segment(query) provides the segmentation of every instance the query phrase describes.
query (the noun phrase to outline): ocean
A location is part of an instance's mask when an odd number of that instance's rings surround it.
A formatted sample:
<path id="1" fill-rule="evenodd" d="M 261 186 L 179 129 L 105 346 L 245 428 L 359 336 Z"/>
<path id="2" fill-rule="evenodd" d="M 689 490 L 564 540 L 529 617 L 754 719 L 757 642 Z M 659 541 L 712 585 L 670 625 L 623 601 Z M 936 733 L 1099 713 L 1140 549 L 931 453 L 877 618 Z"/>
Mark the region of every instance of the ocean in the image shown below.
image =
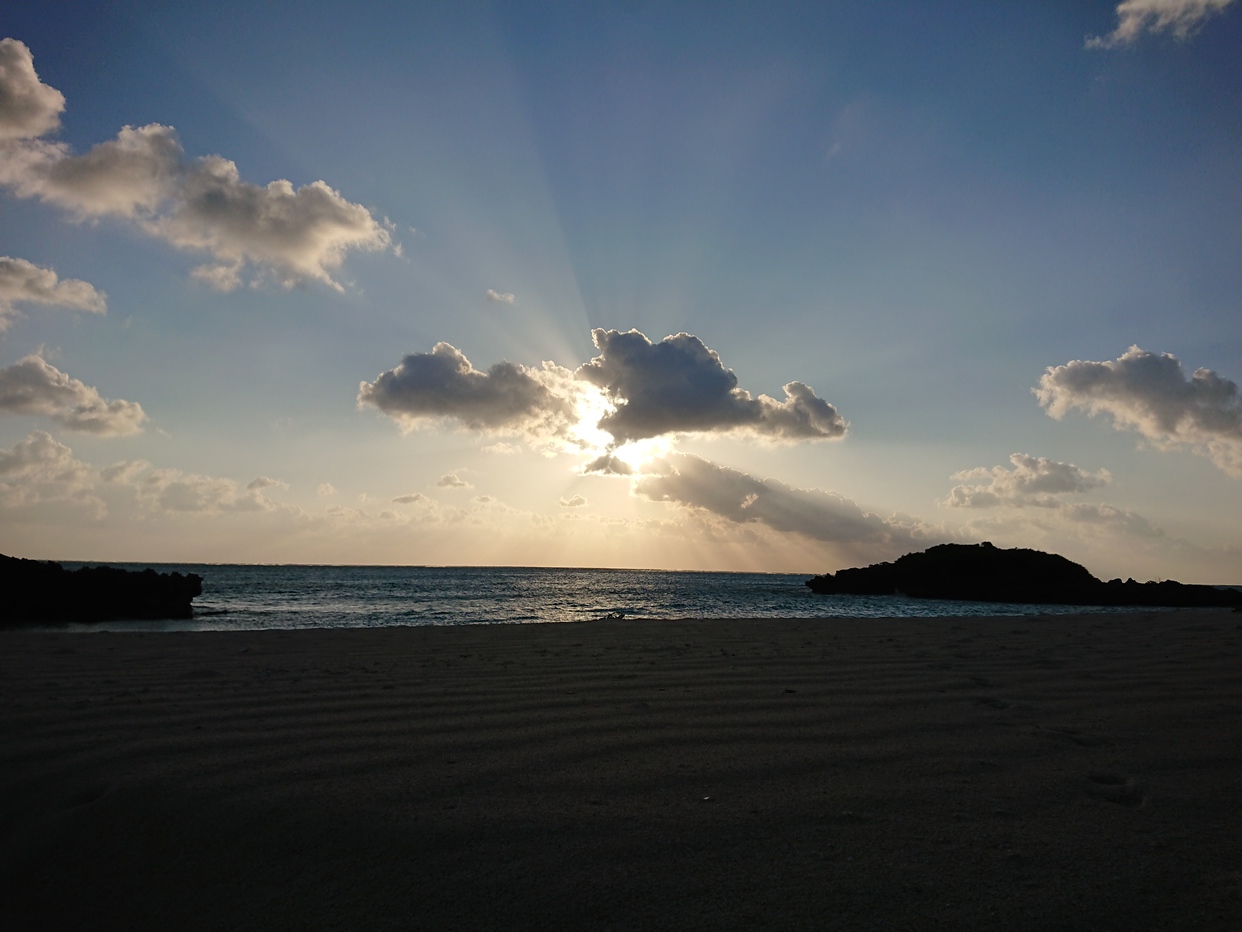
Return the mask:
<path id="1" fill-rule="evenodd" d="M 194 600 L 194 619 L 159 621 L 112 621 L 98 624 L 66 626 L 68 630 L 244 630 L 476 624 L 581 622 L 616 614 L 644 618 L 837 617 L 937 617 L 967 615 L 1020 615 L 1123 611 L 1127 609 L 912 599 L 899 596 L 816 595 L 804 586 L 808 574 L 787 574 L 564 568 L 138 564 L 115 563 L 120 568 L 195 573 L 203 577 L 203 594 Z M 65 562 L 67 570 L 89 564 Z"/>

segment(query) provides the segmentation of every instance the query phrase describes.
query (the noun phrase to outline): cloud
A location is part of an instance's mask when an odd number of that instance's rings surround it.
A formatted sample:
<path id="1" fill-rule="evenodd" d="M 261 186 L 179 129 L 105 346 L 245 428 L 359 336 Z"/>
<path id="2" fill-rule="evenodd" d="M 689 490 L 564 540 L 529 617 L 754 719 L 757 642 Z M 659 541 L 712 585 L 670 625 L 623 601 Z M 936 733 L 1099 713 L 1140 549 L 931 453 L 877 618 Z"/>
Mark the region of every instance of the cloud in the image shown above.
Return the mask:
<path id="1" fill-rule="evenodd" d="M 251 492 L 264 490 L 270 488 L 275 488 L 288 489 L 288 484 L 282 480 L 275 479 L 265 476 L 259 476 L 246 485 L 246 490 Z"/>
<path id="2" fill-rule="evenodd" d="M 488 289 L 485 294 L 486 298 L 489 302 L 509 304 L 511 305 L 515 303 L 517 297 L 512 293 L 500 293 L 492 289 Z"/>
<path id="3" fill-rule="evenodd" d="M 571 498 L 567 499 L 563 497 L 559 499 L 559 506 L 569 508 L 576 508 L 585 506 L 589 504 L 587 499 L 583 496 L 579 494 L 575 494 Z"/>
<path id="4" fill-rule="evenodd" d="M 276 506 L 263 495 L 261 488 L 243 487 L 234 480 L 184 472 L 176 469 L 152 469 L 133 481 L 133 486 L 138 490 L 140 499 L 150 506 L 166 512 L 207 513 L 258 511 L 270 510 Z"/>
<path id="5" fill-rule="evenodd" d="M 13 413 L 48 417 L 67 429 L 104 436 L 120 436 L 141 433 L 147 417 L 140 404 L 123 400 L 109 401 L 101 397 L 96 389 L 68 376 L 36 355 L 30 355 L 11 366 L 0 369 L 0 409 Z"/>
<path id="6" fill-rule="evenodd" d="M 462 352 L 446 342 L 439 342 L 430 353 L 407 354 L 396 368 L 383 373 L 373 383 L 361 382 L 357 399 L 359 406 L 372 405 L 395 419 L 407 431 L 427 422 L 442 419 L 453 419 L 470 429 L 529 433 L 537 436 L 564 435 L 576 420 L 571 373 L 546 362 L 542 371 L 507 362 L 498 363 L 485 372 L 476 370 Z"/>
<path id="7" fill-rule="evenodd" d="M 104 510 L 103 502 L 91 493 L 98 480 L 98 474 L 87 464 L 75 459 L 70 448 L 60 443 L 44 431 L 34 431 L 10 449 L 0 449 L 0 505 L 9 508 L 28 506 L 53 501 L 76 500 L 98 514 Z"/>
<path id="8" fill-rule="evenodd" d="M 62 307 L 100 314 L 106 313 L 106 295 L 84 281 L 73 279 L 59 279 L 55 270 L 38 266 L 24 259 L 0 256 L 0 332 L 4 331 L 17 315 L 16 304 L 37 304 Z"/>
<path id="9" fill-rule="evenodd" d="M 396 497 L 391 500 L 394 503 L 403 504 L 430 503 L 432 500 L 421 493 L 413 493 Z"/>
<path id="10" fill-rule="evenodd" d="M 60 123 L 59 116 L 65 107 L 65 98 L 59 91 L 41 82 L 33 66 L 33 57 L 28 47 L 18 39 L 6 38 L 0 41 L 0 140 L 35 138 L 57 129 Z"/>
<path id="11" fill-rule="evenodd" d="M 460 478 L 455 474 L 451 473 L 443 476 L 437 481 L 436 486 L 443 488 L 473 488 L 471 484 Z"/>
<path id="12" fill-rule="evenodd" d="M 1062 366 L 1048 368 L 1033 391 L 1049 415 L 1058 420 L 1073 408 L 1082 408 L 1089 414 L 1106 413 L 1112 416 L 1115 429 L 1133 429 L 1163 449 L 1182 447 L 1210 458 L 1214 464 L 1228 474 L 1242 477 L 1242 395 L 1237 384 L 1200 367 L 1186 380 L 1179 360 L 1171 354 L 1155 354 L 1133 346 L 1116 361 L 1072 361 Z"/>
<path id="13" fill-rule="evenodd" d="M 1091 473 L 1074 465 L 1014 452 L 1010 457 L 1013 469 L 1002 466 L 976 468 L 955 473 L 950 478 L 958 480 L 988 479 L 986 484 L 955 486 L 944 503 L 951 507 L 985 508 L 1006 505 L 1019 507 L 1030 506 L 1051 508 L 1060 507 L 1062 503 L 1055 496 L 1085 491 L 1111 483 L 1111 474 L 1104 469 Z"/>
<path id="14" fill-rule="evenodd" d="M 336 488 L 329 482 L 322 482 L 317 487 L 316 491 L 318 496 L 323 497 L 329 497 L 335 495 L 337 492 Z"/>
<path id="15" fill-rule="evenodd" d="M 1089 48 L 1110 48 L 1135 42 L 1144 32 L 1153 33 L 1170 32 L 1181 41 L 1192 36 L 1206 19 L 1223 12 L 1234 0 L 1123 0 L 1116 8 L 1118 23 L 1113 32 L 1106 36 L 1089 37 L 1084 44 Z"/>
<path id="16" fill-rule="evenodd" d="M 35 138 L 34 121 L 14 117 L 25 129 L 0 143 L 0 183 L 21 197 L 34 198 L 59 206 L 80 219 L 119 217 L 181 249 L 208 252 L 215 262 L 195 269 L 193 276 L 223 291 L 238 287 L 247 265 L 257 270 L 252 284 L 269 278 L 287 287 L 314 281 L 342 291 L 332 276 L 350 250 L 386 250 L 393 246 L 388 229 L 363 206 L 348 201 L 321 180 L 296 188 L 287 180 L 276 180 L 263 187 L 241 180 L 235 163 L 216 154 L 187 161 L 174 128 L 159 124 L 122 128 L 115 139 L 98 144 L 82 155 L 74 155 L 66 144 Z M 14 79 L 6 72 L 0 78 L 0 102 L 13 86 L 28 87 L 33 68 L 28 76 Z M 21 52 L 29 59 L 29 51 L 19 43 Z"/>
<path id="17" fill-rule="evenodd" d="M 1061 509 L 1061 514 L 1072 522 L 1099 527 L 1123 536 L 1146 538 L 1163 538 L 1167 536 L 1164 530 L 1151 524 L 1146 518 L 1133 511 L 1103 504 L 1081 503 L 1068 503 Z"/>
<path id="18" fill-rule="evenodd" d="M 226 290 L 236 286 L 239 271 L 248 262 L 256 264 L 264 274 L 286 287 L 317 281 L 339 291 L 343 288 L 329 274 L 340 266 L 348 250 L 383 250 L 392 246 L 389 234 L 364 206 L 350 202 L 321 180 L 296 189 L 288 180 L 278 180 L 261 187 L 241 180 L 235 163 L 215 155 L 196 160 L 184 174 L 169 211 L 150 220 L 146 226 L 180 248 L 206 250 L 218 259 L 221 264 L 196 271 L 198 277 Z"/>
<path id="19" fill-rule="evenodd" d="M 786 401 L 779 402 L 763 394 L 756 399 L 738 386 L 735 374 L 724 367 L 718 355 L 692 334 L 680 333 L 653 344 L 642 332 L 595 329 L 591 335 L 601 354 L 577 369 L 576 376 L 599 387 L 616 408 L 602 417 L 598 426 L 622 443 L 672 433 L 743 431 L 775 440 L 834 439 L 844 436 L 848 425 L 832 405 L 817 397 L 812 389 L 799 381 L 785 384 Z"/>
<path id="20" fill-rule="evenodd" d="M 795 488 L 773 479 L 763 480 L 691 454 L 671 454 L 652 466 L 653 474 L 642 477 L 634 484 L 635 493 L 656 501 L 666 501 L 710 512 L 738 523 L 758 522 L 779 531 L 796 533 L 820 542 L 851 545 L 862 552 L 898 553 L 944 540 L 940 533 L 910 519 L 887 520 L 861 509 L 856 503 L 836 493 Z"/>
<path id="21" fill-rule="evenodd" d="M 586 464 L 582 469 L 583 474 L 623 475 L 630 475 L 634 472 L 630 465 L 618 457 L 606 453 Z"/>

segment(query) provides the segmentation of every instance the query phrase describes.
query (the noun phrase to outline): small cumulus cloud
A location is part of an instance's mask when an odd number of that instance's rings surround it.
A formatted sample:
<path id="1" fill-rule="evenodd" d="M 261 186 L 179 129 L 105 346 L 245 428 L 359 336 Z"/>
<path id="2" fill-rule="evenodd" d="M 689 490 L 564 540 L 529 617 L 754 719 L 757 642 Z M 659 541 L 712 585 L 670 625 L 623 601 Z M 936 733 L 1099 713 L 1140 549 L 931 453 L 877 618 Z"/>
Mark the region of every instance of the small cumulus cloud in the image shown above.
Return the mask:
<path id="1" fill-rule="evenodd" d="M 775 440 L 837 439 L 844 436 L 848 425 L 832 405 L 816 396 L 812 388 L 798 381 L 785 384 L 786 399 L 779 402 L 763 394 L 755 398 L 739 387 L 734 372 L 724 367 L 719 356 L 697 337 L 683 332 L 653 344 L 642 332 L 595 329 L 591 335 L 601 354 L 577 369 L 576 376 L 601 388 L 614 407 L 597 424 L 620 442 L 645 439 L 665 434 L 740 431 Z"/>
<path id="2" fill-rule="evenodd" d="M 458 476 L 454 472 L 443 476 L 436 482 L 436 486 L 442 488 L 472 488 L 472 485 Z"/>
<path id="3" fill-rule="evenodd" d="M 31 355 L 10 366 L 0 369 L 0 409 L 16 414 L 48 417 L 66 429 L 103 436 L 122 436 L 140 433 L 147 418 L 140 404 L 122 400 L 110 401 L 102 397 L 96 389 L 72 378 L 36 355 Z"/>
<path id="4" fill-rule="evenodd" d="M 421 493 L 412 493 L 393 498 L 391 501 L 398 504 L 407 504 L 430 503 L 431 499 L 427 496 Z"/>
<path id="5" fill-rule="evenodd" d="M 538 436 L 564 434 L 575 419 L 573 400 L 565 395 L 572 392 L 572 375 L 548 362 L 541 371 L 508 362 L 495 363 L 487 372 L 477 370 L 460 350 L 445 342 L 439 342 L 430 353 L 408 353 L 397 367 L 381 374 L 373 383 L 361 382 L 357 399 L 359 406 L 373 406 L 397 420 L 405 431 L 438 419 L 455 419 L 468 429 L 525 432 Z"/>
<path id="6" fill-rule="evenodd" d="M 624 476 L 633 474 L 633 468 L 625 461 L 614 455 L 606 453 L 589 462 L 582 467 L 582 473 L 587 474 L 614 475 Z"/>
<path id="7" fill-rule="evenodd" d="M 322 482 L 317 487 L 316 491 L 318 496 L 323 497 L 329 497 L 338 493 L 336 489 L 330 482 Z"/>
<path id="8" fill-rule="evenodd" d="M 1228 475 L 1242 476 L 1242 395 L 1237 384 L 1201 367 L 1186 379 L 1180 361 L 1171 354 L 1156 354 L 1133 346 L 1115 361 L 1072 361 L 1062 366 L 1048 368 L 1033 391 L 1050 416 L 1059 419 L 1076 407 L 1090 414 L 1109 414 L 1116 429 L 1134 430 L 1162 449 L 1185 448 L 1207 457 Z"/>
<path id="9" fill-rule="evenodd" d="M 567 499 L 563 497 L 559 499 L 559 506 L 567 508 L 576 508 L 583 507 L 589 504 L 587 499 L 580 494 L 576 494 Z"/>
<path id="10" fill-rule="evenodd" d="M 83 154 L 74 154 L 68 145 L 41 138 L 55 126 L 64 98 L 37 80 L 29 50 L 19 41 L 0 42 L 0 183 L 19 197 L 34 198 L 56 205 L 81 220 L 114 217 L 130 221 L 145 232 L 181 249 L 208 253 L 214 261 L 193 271 L 196 278 L 225 291 L 240 286 L 245 268 L 255 269 L 254 284 L 271 279 L 286 287 L 314 282 L 342 291 L 332 276 L 350 250 L 386 250 L 393 247 L 390 232 L 366 207 L 348 201 L 321 180 L 296 188 L 287 179 L 260 186 L 241 180 L 235 162 L 217 155 L 187 160 L 174 128 L 157 123 L 123 127 L 115 138 L 98 144 Z"/>
<path id="11" fill-rule="evenodd" d="M 512 293 L 504 293 L 498 292 L 492 289 L 488 289 L 485 293 L 487 301 L 495 303 L 500 303 L 512 305 L 516 300 L 516 296 Z"/>
<path id="12" fill-rule="evenodd" d="M 85 281 L 73 279 L 60 279 L 54 270 L 36 265 L 24 259 L 0 256 L 0 332 L 4 331 L 18 315 L 17 304 L 38 304 L 102 314 L 106 312 L 106 295 Z"/>
<path id="13" fill-rule="evenodd" d="M 247 491 L 260 491 L 271 488 L 288 489 L 288 484 L 282 480 L 275 479 L 265 476 L 259 476 L 246 485 Z"/>
<path id="14" fill-rule="evenodd" d="M 984 508 L 1003 506 L 1056 508 L 1063 504 L 1057 496 L 1090 490 L 1110 483 L 1112 478 L 1105 468 L 1093 473 L 1072 464 L 1015 452 L 1010 457 L 1012 469 L 1002 466 L 980 467 L 955 473 L 950 478 L 961 481 L 988 480 L 980 484 L 955 486 L 944 503 L 951 507 Z"/>
<path id="15" fill-rule="evenodd" d="M 1117 25 L 1113 32 L 1105 36 L 1089 37 L 1085 43 L 1087 48 L 1112 48 L 1133 43 L 1144 34 L 1172 33 L 1178 40 L 1185 40 L 1194 35 L 1206 20 L 1224 11 L 1235 0 L 1124 0 L 1116 6 Z"/>

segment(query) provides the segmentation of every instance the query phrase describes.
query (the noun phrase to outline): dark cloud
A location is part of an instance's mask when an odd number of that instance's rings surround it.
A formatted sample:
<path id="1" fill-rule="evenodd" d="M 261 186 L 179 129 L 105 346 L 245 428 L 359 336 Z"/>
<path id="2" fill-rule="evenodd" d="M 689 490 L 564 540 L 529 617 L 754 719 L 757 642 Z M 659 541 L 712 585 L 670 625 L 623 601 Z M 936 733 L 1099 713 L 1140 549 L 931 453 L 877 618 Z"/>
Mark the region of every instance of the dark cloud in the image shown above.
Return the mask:
<path id="1" fill-rule="evenodd" d="M 997 466 L 990 469 L 981 467 L 956 473 L 950 478 L 958 480 L 989 480 L 983 484 L 954 486 L 945 504 L 951 507 L 986 508 L 1005 505 L 1016 506 L 1059 507 L 1062 503 L 1056 496 L 1089 490 L 1112 482 L 1108 470 L 1091 473 L 1074 465 L 1014 452 L 1010 457 L 1013 469 Z"/>
<path id="2" fill-rule="evenodd" d="M 13 413 L 48 417 L 67 429 L 104 436 L 132 435 L 141 432 L 147 417 L 140 404 L 123 400 L 109 401 L 103 398 L 96 389 L 68 376 L 38 356 L 30 355 L 11 366 L 0 369 L 0 409 Z"/>
<path id="3" fill-rule="evenodd" d="M 848 425 L 834 407 L 816 396 L 813 390 L 799 381 L 785 384 L 786 400 L 779 402 L 763 394 L 756 399 L 738 386 L 735 374 L 724 367 L 718 355 L 692 334 L 679 333 L 654 344 L 638 330 L 624 331 L 596 329 L 591 334 L 601 354 L 577 369 L 576 376 L 601 388 L 616 408 L 598 423 L 621 443 L 671 433 L 745 431 L 776 440 L 832 439 L 844 436 Z"/>
<path id="4" fill-rule="evenodd" d="M 403 504 L 414 504 L 427 502 L 431 502 L 431 499 L 421 493 L 413 493 L 405 495 L 399 496 L 390 500 L 394 503 Z"/>
<path id="5" fill-rule="evenodd" d="M 582 473 L 587 474 L 620 475 L 632 475 L 633 469 L 629 464 L 612 454 L 604 454 L 582 467 Z"/>
<path id="6" fill-rule="evenodd" d="M 1133 346 L 1116 361 L 1072 361 L 1062 366 L 1048 367 L 1034 392 L 1050 416 L 1058 419 L 1076 407 L 1090 414 L 1105 413 L 1111 416 L 1117 429 L 1133 429 L 1160 447 L 1182 446 L 1209 457 L 1219 468 L 1232 475 L 1242 476 L 1242 395 L 1237 384 L 1200 367 L 1187 380 L 1178 359 L 1170 354 L 1155 354 Z"/>
<path id="7" fill-rule="evenodd" d="M 854 502 L 834 492 L 794 488 L 773 479 L 762 480 L 729 467 L 719 465 L 692 454 L 671 454 L 651 466 L 652 475 L 645 475 L 635 483 L 635 493 L 654 500 L 671 502 L 704 510 L 738 523 L 757 522 L 779 531 L 797 533 L 817 541 L 855 546 L 862 552 L 894 554 L 944 540 L 940 533 L 916 522 L 886 520 L 863 510 Z"/>
<path id="8" fill-rule="evenodd" d="M 275 479 L 265 476 L 259 476 L 246 485 L 246 490 L 252 492 L 256 492 L 271 488 L 275 488 L 288 489 L 288 484 L 281 480 Z"/>
<path id="9" fill-rule="evenodd" d="M 429 353 L 408 354 L 396 368 L 383 373 L 372 383 L 360 383 L 358 405 L 372 405 L 400 422 L 408 430 L 422 421 L 451 417 L 469 429 L 524 432 L 539 436 L 560 435 L 576 420 L 572 401 L 554 389 L 557 382 L 569 383 L 568 373 L 559 373 L 547 363 L 542 371 L 507 362 L 496 363 L 486 373 L 475 369 L 463 353 L 442 341 Z"/>

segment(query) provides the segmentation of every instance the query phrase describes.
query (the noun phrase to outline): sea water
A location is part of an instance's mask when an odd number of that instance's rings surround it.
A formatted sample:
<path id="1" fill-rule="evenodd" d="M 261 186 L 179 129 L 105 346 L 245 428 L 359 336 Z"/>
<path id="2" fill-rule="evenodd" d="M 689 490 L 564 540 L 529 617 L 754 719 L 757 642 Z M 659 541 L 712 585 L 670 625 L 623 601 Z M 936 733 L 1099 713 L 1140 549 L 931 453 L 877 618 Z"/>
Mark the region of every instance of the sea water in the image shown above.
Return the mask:
<path id="1" fill-rule="evenodd" d="M 969 615 L 1018 615 L 1113 611 L 1126 609 L 913 599 L 901 596 L 817 595 L 805 587 L 808 574 L 789 574 L 562 568 L 141 564 L 115 564 L 120 568 L 197 574 L 203 577 L 203 594 L 195 599 L 193 619 L 160 621 L 112 621 L 95 625 L 67 626 L 72 630 L 242 630 L 510 623 L 578 622 L 613 616 L 656 618 L 852 617 L 935 617 Z M 91 564 L 63 563 L 67 570 Z"/>

